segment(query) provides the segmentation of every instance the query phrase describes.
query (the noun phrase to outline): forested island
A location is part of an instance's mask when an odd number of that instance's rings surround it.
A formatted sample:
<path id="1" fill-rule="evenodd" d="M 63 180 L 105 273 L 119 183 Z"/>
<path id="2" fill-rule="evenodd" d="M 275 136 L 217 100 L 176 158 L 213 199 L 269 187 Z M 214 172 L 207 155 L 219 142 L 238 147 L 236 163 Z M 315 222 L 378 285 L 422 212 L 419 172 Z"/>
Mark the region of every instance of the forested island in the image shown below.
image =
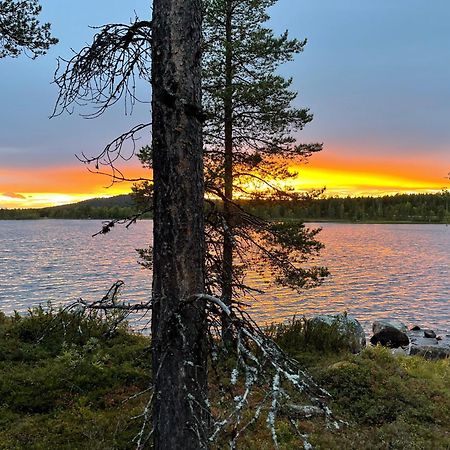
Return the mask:
<path id="1" fill-rule="evenodd" d="M 433 194 L 401 194 L 378 197 L 327 197 L 299 202 L 270 200 L 236 200 L 237 204 L 249 212 L 265 219 L 272 219 L 314 221 L 335 221 L 368 223 L 373 222 L 428 223 L 450 223 L 449 201 L 450 195 L 444 192 Z M 113 197 L 88 200 L 73 204 L 35 209 L 0 209 L 0 220 L 61 219 L 118 219 L 130 217 L 138 213 L 139 209 L 134 202 L 132 195 L 120 195 Z M 145 213 L 141 218 L 152 218 L 152 213 Z"/>

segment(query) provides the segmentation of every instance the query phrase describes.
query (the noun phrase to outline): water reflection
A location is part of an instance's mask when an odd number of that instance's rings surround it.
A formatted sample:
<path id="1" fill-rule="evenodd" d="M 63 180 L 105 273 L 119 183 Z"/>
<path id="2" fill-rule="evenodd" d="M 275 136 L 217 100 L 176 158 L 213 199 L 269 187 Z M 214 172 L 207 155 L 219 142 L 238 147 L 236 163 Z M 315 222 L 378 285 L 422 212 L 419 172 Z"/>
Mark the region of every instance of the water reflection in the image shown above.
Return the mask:
<path id="1" fill-rule="evenodd" d="M 268 286 L 264 279 L 268 276 L 251 272 L 248 281 L 266 293 L 247 300 L 252 306 L 253 313 L 260 323 L 284 320 L 295 315 L 347 311 L 361 319 L 366 326 L 376 317 L 391 315 L 410 323 L 418 323 L 450 332 L 450 278 L 449 274 L 450 256 L 450 229 L 440 225 L 364 225 L 324 223 L 320 239 L 327 245 L 318 263 L 328 266 L 332 274 L 322 287 L 298 294 L 283 288 Z M 0 221 L 0 307 L 3 311 L 24 310 L 41 302 L 51 301 L 57 303 L 70 302 L 80 297 L 93 301 L 102 296 L 116 279 L 123 279 L 127 285 L 122 295 L 128 301 L 147 301 L 151 291 L 151 278 L 149 272 L 137 265 L 138 256 L 135 249 L 144 246 L 150 240 L 152 225 L 150 221 L 141 222 L 129 229 L 116 227 L 110 234 L 90 238 L 100 227 L 99 221 Z"/>

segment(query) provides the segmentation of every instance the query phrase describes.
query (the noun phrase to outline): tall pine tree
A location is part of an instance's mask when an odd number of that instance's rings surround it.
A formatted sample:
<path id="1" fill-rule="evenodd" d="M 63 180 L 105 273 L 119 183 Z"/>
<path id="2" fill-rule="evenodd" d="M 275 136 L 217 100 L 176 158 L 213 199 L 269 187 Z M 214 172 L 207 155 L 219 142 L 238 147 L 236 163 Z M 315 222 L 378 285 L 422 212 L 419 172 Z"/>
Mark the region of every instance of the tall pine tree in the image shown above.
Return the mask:
<path id="1" fill-rule="evenodd" d="M 316 239 L 318 229 L 308 229 L 301 223 L 280 223 L 267 221 L 248 213 L 240 202 L 240 198 L 285 200 L 301 202 L 321 191 L 307 194 L 286 188 L 285 181 L 298 175 L 289 168 L 294 163 L 299 163 L 322 149 L 321 143 L 298 144 L 298 132 L 313 119 L 308 109 L 292 106 L 298 94 L 291 89 L 292 79 L 281 76 L 278 71 L 281 65 L 291 60 L 305 48 L 306 41 L 290 39 L 287 32 L 278 37 L 265 25 L 269 18 L 267 9 L 275 4 L 277 0 L 204 0 L 203 35 L 204 39 L 202 84 L 205 121 L 203 130 L 204 138 L 205 187 L 209 206 L 206 215 L 206 287 L 210 293 L 220 296 L 229 306 L 237 296 L 253 291 L 246 282 L 245 275 L 249 269 L 270 272 L 274 281 L 295 289 L 313 287 L 319 284 L 328 273 L 324 267 L 305 267 L 306 261 L 320 251 L 322 245 Z M 152 183 L 143 183 L 132 188 L 139 204 L 152 201 Z M 145 167 L 152 166 L 152 150 L 145 146 L 138 155 Z"/>
<path id="2" fill-rule="evenodd" d="M 154 191 L 154 231 L 152 313 L 152 363 L 154 392 L 153 409 L 154 448 L 196 450 L 208 447 L 207 357 L 206 346 L 206 301 L 196 297 L 204 292 L 204 233 L 203 210 L 204 188 L 202 145 L 201 96 L 201 0 L 155 0 L 153 4 L 152 43 L 152 136 Z"/>
<path id="3" fill-rule="evenodd" d="M 315 267 L 306 269 L 301 267 L 309 255 L 317 252 L 322 246 L 315 240 L 316 230 L 308 230 L 303 225 L 271 223 L 250 216 L 239 205 L 238 198 L 288 199 L 294 202 L 303 200 L 305 194 L 284 188 L 284 181 L 297 175 L 288 168 L 293 162 L 297 163 L 323 148 L 320 144 L 298 144 L 297 132 L 313 119 L 308 109 L 292 106 L 298 94 L 291 89 L 292 80 L 279 75 L 278 68 L 304 49 L 306 41 L 290 39 L 287 32 L 277 37 L 266 24 L 269 18 L 267 11 L 277 0 L 204 0 L 204 13 L 203 103 L 207 118 L 204 129 L 206 178 L 207 190 L 221 202 L 220 213 L 213 207 L 211 213 L 213 226 L 208 234 L 210 238 L 209 270 L 216 273 L 214 291 L 220 290 L 221 297 L 228 304 L 232 303 L 233 294 L 240 288 L 248 289 L 241 277 L 249 266 L 263 268 L 269 265 L 278 282 L 296 288 L 314 286 L 327 274 L 326 269 Z"/>

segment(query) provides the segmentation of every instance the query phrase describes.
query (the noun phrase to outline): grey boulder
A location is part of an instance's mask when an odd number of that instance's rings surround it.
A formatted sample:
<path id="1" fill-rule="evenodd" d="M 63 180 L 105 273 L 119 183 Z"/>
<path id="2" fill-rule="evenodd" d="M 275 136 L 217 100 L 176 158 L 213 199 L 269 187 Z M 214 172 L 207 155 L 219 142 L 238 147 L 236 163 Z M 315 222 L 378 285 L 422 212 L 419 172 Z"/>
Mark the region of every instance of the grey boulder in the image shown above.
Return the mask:
<path id="1" fill-rule="evenodd" d="M 402 322 L 396 319 L 391 318 L 387 318 L 385 319 L 380 319 L 373 322 L 372 329 L 373 333 L 376 334 L 386 328 L 394 328 L 404 333 L 406 333 L 408 330 L 407 326 Z"/>
<path id="2" fill-rule="evenodd" d="M 366 336 L 363 328 L 358 320 L 354 317 L 345 313 L 333 315 L 317 315 L 309 320 L 313 323 L 317 323 L 332 327 L 335 327 L 337 333 L 339 333 L 341 337 L 345 337 L 350 351 L 354 353 L 359 353 L 366 345 Z"/>

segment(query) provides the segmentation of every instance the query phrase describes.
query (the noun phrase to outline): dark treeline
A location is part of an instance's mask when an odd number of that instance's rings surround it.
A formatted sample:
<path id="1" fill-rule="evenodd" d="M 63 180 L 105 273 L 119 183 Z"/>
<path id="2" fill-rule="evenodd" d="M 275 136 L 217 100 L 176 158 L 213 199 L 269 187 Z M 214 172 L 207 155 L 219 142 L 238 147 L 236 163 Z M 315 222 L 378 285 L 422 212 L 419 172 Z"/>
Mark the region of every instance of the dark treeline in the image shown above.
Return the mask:
<path id="1" fill-rule="evenodd" d="M 313 220 L 337 221 L 368 222 L 374 221 L 387 222 L 421 222 L 440 223 L 449 221 L 449 201 L 450 197 L 448 193 L 439 193 L 437 194 L 401 194 L 379 197 L 349 197 L 345 198 L 335 197 L 317 199 L 302 203 L 296 203 L 288 201 L 256 201 L 258 200 L 240 202 L 242 206 L 250 212 L 263 218 Z"/>
<path id="2" fill-rule="evenodd" d="M 137 209 L 130 195 L 121 195 L 108 198 L 104 198 L 92 199 L 72 204 L 34 209 L 0 209 L 0 219 L 7 220 L 21 219 L 23 220 L 46 219 L 119 219 L 132 216 L 137 213 Z"/>
<path id="3" fill-rule="evenodd" d="M 436 194 L 398 194 L 393 196 L 344 198 L 334 197 L 318 199 L 300 203 L 287 201 L 261 200 L 238 200 L 239 204 L 248 211 L 260 217 L 271 219 L 285 219 L 363 222 L 412 222 L 443 223 L 450 222 L 450 196 L 447 192 Z M 134 216 L 138 211 L 130 196 L 123 195 L 106 199 L 94 199 L 74 204 L 36 209 L 0 209 L 0 220 L 23 219 L 116 219 Z M 146 214 L 143 218 L 151 218 L 151 214 Z"/>
<path id="4" fill-rule="evenodd" d="M 129 217 L 136 213 L 136 208 L 131 206 L 113 206 L 109 207 L 103 206 L 88 206 L 64 205 L 66 206 L 32 209 L 0 209 L 0 220 L 23 220 L 46 219 L 119 219 Z"/>

